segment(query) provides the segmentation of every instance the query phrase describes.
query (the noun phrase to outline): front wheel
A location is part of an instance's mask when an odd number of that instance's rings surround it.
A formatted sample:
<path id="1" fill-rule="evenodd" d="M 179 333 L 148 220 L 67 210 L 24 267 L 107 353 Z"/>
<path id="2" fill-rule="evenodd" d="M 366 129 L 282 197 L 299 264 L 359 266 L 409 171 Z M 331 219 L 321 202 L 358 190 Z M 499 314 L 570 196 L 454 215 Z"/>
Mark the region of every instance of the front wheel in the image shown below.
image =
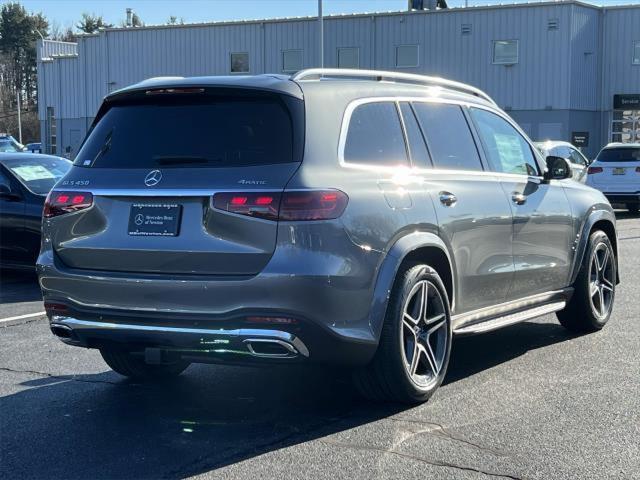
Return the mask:
<path id="1" fill-rule="evenodd" d="M 582 265 L 574 286 L 574 294 L 564 310 L 557 312 L 557 316 L 561 324 L 569 330 L 578 333 L 594 332 L 603 328 L 610 318 L 614 302 L 617 274 L 617 266 L 613 248 L 608 237 L 603 231 L 597 230 L 590 235 L 587 250 L 584 256 Z"/>
<path id="2" fill-rule="evenodd" d="M 451 329 L 449 303 L 446 290 L 437 272 L 429 266 L 420 264 L 412 266 L 403 271 L 397 279 L 392 292 L 383 326 L 378 349 L 371 363 L 366 367 L 354 372 L 355 385 L 364 396 L 372 400 L 408 403 L 415 403 L 427 401 L 443 381 L 448 365 L 451 347 Z"/>
<path id="3" fill-rule="evenodd" d="M 121 375 L 139 380 L 158 380 L 175 377 L 181 374 L 191 363 L 180 360 L 171 363 L 161 364 L 147 364 L 142 356 L 137 356 L 128 351 L 103 348 L 100 352 L 104 360 L 110 368 Z"/>

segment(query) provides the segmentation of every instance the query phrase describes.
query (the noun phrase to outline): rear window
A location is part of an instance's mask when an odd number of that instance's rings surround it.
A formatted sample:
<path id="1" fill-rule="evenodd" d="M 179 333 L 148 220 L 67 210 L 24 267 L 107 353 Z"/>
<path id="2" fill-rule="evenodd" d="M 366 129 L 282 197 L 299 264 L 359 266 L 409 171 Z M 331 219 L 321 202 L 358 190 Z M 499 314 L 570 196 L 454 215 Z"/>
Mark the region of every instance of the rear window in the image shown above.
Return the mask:
<path id="1" fill-rule="evenodd" d="M 277 99 L 265 98 L 245 98 L 233 99 L 217 97 L 210 98 L 184 99 L 167 97 L 155 99 L 143 99 L 136 103 L 116 104 L 108 110 L 95 126 L 75 159 L 74 165 L 97 168 L 220 167 L 249 166 L 284 163 L 295 161 L 292 120 L 285 105 Z"/>
<path id="2" fill-rule="evenodd" d="M 48 193 L 62 176 L 66 174 L 71 167 L 71 162 L 62 158 L 43 157 L 35 158 L 24 154 L 21 158 L 3 159 L 4 166 L 28 189 L 32 192 L 39 195 L 43 195 Z"/>
<path id="3" fill-rule="evenodd" d="M 640 161 L 640 148 L 611 148 L 609 149 L 605 149 L 601 151 L 597 158 L 598 161 L 605 162 L 635 162 Z"/>

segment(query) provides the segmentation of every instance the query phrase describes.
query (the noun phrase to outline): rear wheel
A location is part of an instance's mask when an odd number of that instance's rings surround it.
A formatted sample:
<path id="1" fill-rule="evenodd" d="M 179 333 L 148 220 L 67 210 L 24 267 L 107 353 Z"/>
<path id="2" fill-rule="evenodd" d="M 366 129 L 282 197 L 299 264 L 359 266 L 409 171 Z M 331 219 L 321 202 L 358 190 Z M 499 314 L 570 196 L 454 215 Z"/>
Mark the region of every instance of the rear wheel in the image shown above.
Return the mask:
<path id="1" fill-rule="evenodd" d="M 636 214 L 640 212 L 640 204 L 627 204 L 626 206 L 629 211 Z"/>
<path id="2" fill-rule="evenodd" d="M 597 230 L 590 235 L 588 246 L 584 256 L 582 265 L 574 286 L 574 293 L 570 301 L 565 309 L 557 313 L 557 317 L 562 325 L 571 331 L 579 333 L 592 332 L 602 329 L 610 317 L 615 297 L 615 287 L 617 275 L 615 255 L 610 240 L 603 231 Z"/>
<path id="3" fill-rule="evenodd" d="M 180 360 L 171 363 L 161 364 L 150 364 L 146 363 L 143 357 L 134 355 L 130 352 L 124 350 L 108 349 L 101 349 L 100 352 L 104 360 L 111 369 L 124 376 L 141 380 L 156 380 L 175 377 L 181 374 L 191 363 Z"/>
<path id="4" fill-rule="evenodd" d="M 447 293 L 441 280 L 436 271 L 427 265 L 415 265 L 406 269 L 396 281 L 389 304 L 381 335 L 379 346 L 372 362 L 366 367 L 354 372 L 354 380 L 357 388 L 368 399 L 380 401 L 395 401 L 405 403 L 416 403 L 428 400 L 442 382 L 446 373 L 451 349 L 451 337 L 450 314 Z"/>

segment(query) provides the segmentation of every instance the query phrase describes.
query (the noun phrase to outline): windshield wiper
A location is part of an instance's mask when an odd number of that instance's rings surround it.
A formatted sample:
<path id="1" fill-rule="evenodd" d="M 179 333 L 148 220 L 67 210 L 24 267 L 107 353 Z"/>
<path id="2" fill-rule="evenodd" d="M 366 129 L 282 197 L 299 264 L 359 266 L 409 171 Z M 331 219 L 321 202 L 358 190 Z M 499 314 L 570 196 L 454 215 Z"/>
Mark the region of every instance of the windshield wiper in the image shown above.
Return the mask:
<path id="1" fill-rule="evenodd" d="M 103 144 L 97 153 L 91 161 L 85 160 L 83 161 L 82 166 L 93 166 L 98 159 L 100 158 L 110 150 L 112 141 L 113 127 L 105 137 Z"/>

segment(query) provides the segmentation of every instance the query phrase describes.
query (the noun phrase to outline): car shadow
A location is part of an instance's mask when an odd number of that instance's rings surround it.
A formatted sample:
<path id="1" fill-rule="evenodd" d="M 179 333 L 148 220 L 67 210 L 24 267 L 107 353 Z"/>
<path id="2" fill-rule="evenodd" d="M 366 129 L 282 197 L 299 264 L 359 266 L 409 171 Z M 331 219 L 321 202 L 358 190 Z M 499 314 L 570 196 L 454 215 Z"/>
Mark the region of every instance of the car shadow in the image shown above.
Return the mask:
<path id="1" fill-rule="evenodd" d="M 112 372 L 68 377 L 44 376 L 20 383 L 21 392 L 0 397 L 0 478 L 134 478 L 185 477 L 207 472 L 277 450 L 370 423 L 414 408 L 429 409 L 429 403 L 421 407 L 369 403 L 361 399 L 352 388 L 347 372 L 317 367 L 285 367 L 274 369 L 261 369 L 196 365 L 174 381 L 156 384 L 140 384 L 126 380 Z M 571 338 L 558 324 L 526 323 L 481 336 L 456 339 L 446 383 L 431 402 L 446 401 L 447 391 L 458 381 L 511 360 L 533 349 L 542 348 Z"/>
<path id="2" fill-rule="evenodd" d="M 19 303 L 23 302 L 40 301 L 43 299 L 35 272 L 27 271 L 0 270 L 0 304 Z"/>
<path id="3" fill-rule="evenodd" d="M 617 220 L 628 219 L 633 219 L 640 218 L 640 213 L 633 213 L 629 211 L 625 210 L 617 210 L 616 209 L 615 214 Z"/>

